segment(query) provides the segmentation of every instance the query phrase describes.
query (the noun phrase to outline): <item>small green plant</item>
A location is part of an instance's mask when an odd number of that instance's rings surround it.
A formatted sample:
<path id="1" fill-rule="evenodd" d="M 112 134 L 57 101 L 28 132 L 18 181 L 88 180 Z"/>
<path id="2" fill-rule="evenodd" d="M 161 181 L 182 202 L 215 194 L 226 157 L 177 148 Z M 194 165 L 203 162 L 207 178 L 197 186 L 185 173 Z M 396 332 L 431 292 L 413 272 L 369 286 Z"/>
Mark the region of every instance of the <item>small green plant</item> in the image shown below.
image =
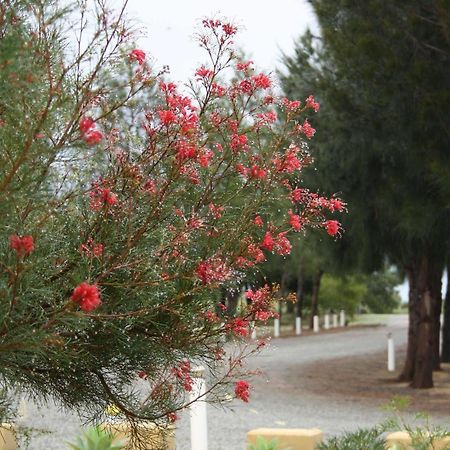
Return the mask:
<path id="1" fill-rule="evenodd" d="M 404 396 L 395 396 L 385 408 L 392 416 L 384 423 L 383 428 L 386 430 L 402 430 L 408 433 L 411 438 L 411 443 L 410 447 L 415 450 L 425 450 L 434 449 L 437 441 L 450 436 L 450 431 L 446 430 L 441 427 L 433 425 L 430 421 L 429 415 L 425 413 L 417 413 L 415 416 L 415 423 L 411 424 L 405 420 L 405 412 L 410 404 L 410 397 Z M 438 447 L 443 450 L 450 450 L 450 443 L 444 446 Z M 398 446 L 398 449 L 392 446 L 391 450 L 403 450 L 403 446 Z"/>
<path id="2" fill-rule="evenodd" d="M 281 449 L 278 445 L 276 439 L 269 441 L 259 436 L 258 435 L 257 440 L 255 445 L 251 444 L 248 445 L 248 450 L 288 450 L 290 449 L 286 448 Z"/>
<path id="3" fill-rule="evenodd" d="M 77 437 L 76 444 L 70 443 L 69 445 L 72 450 L 120 450 L 125 448 L 126 443 L 123 441 L 117 441 L 114 436 L 114 435 L 103 430 L 98 427 L 92 427 L 84 433 L 82 437 Z"/>
<path id="4" fill-rule="evenodd" d="M 376 427 L 369 429 L 360 429 L 354 432 L 345 433 L 343 436 L 331 438 L 328 442 L 319 444 L 316 450 L 386 450 L 383 434 L 384 430 L 382 427 Z"/>

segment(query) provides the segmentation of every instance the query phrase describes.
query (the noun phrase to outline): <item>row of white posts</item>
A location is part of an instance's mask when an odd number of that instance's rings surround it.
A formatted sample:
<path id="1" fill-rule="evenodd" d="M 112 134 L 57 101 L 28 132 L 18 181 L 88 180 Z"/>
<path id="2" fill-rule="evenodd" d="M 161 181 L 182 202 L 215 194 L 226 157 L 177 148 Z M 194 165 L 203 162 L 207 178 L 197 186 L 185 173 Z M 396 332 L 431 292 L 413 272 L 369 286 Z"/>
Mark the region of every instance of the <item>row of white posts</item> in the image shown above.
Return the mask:
<path id="1" fill-rule="evenodd" d="M 333 323 L 330 323 L 330 315 L 325 313 L 324 320 L 324 329 L 328 330 L 329 329 L 338 327 L 338 314 L 333 314 L 331 318 Z M 295 323 L 295 335 L 301 335 L 302 329 L 301 318 L 296 316 Z M 277 317 L 274 320 L 274 337 L 276 338 L 280 337 L 280 321 Z M 319 317 L 317 315 L 313 317 L 313 332 L 320 332 Z M 339 326 L 344 327 L 346 322 L 346 318 L 345 311 L 341 310 L 339 319 Z M 255 339 L 256 337 L 256 329 L 254 323 L 252 323 L 252 338 Z"/>

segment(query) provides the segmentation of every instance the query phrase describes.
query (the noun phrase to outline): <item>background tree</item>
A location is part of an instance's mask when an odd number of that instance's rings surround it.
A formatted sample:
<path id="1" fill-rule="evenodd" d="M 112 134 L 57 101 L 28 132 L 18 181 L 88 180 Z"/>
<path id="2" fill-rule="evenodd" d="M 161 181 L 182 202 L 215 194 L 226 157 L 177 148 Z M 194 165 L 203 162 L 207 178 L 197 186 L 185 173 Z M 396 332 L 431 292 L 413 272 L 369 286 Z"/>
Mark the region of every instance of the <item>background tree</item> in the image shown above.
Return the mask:
<path id="1" fill-rule="evenodd" d="M 288 74 L 283 77 L 284 90 L 289 94 L 312 91 L 320 93 L 322 108 L 314 123 L 319 125 L 317 159 L 322 186 L 334 190 L 338 184 L 349 205 L 350 214 L 344 222 L 345 234 L 338 246 L 342 260 L 369 269 L 380 268 L 386 255 L 407 274 L 410 284 L 408 353 L 401 379 L 410 381 L 413 387 L 424 388 L 432 386 L 432 370 L 438 366 L 438 318 L 440 310 L 440 284 L 448 242 L 449 212 L 445 192 L 438 180 L 442 170 L 448 172 L 448 126 L 443 118 L 448 116 L 449 73 L 449 6 L 447 2 L 370 2 L 311 0 L 321 28 L 321 37 L 316 39 L 309 31 L 299 40 L 293 56 L 285 58 Z M 435 169 L 439 160 L 440 171 Z"/>

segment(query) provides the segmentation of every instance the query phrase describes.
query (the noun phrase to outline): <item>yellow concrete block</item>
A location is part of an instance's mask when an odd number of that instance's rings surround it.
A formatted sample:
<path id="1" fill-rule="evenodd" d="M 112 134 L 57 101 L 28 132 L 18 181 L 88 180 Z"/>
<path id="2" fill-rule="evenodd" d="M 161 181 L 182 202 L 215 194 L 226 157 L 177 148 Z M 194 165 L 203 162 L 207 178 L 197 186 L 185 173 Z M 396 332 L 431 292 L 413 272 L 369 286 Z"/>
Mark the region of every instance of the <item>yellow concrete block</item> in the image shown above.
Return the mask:
<path id="1" fill-rule="evenodd" d="M 145 443 L 145 450 L 171 450 L 175 450 L 175 428 L 172 424 L 165 427 L 157 427 L 154 423 L 143 423 L 139 425 L 139 435 Z M 104 429 L 113 433 L 118 440 L 123 440 L 128 442 L 131 436 L 130 428 L 127 422 L 116 422 L 118 423 L 103 424 Z M 130 443 L 125 449 L 130 450 L 139 449 L 144 450 L 142 446 L 135 446 Z"/>
<path id="2" fill-rule="evenodd" d="M 14 427 L 14 425 L 7 423 L 2 423 L 0 426 L 0 450 L 15 450 L 18 448 L 17 445 Z"/>
<path id="3" fill-rule="evenodd" d="M 318 428 L 308 429 L 259 428 L 252 430 L 247 433 L 247 443 L 255 445 L 258 437 L 260 437 L 270 442 L 270 441 L 275 439 L 280 449 L 289 448 L 289 450 L 314 450 L 317 444 L 321 443 L 323 439 L 323 433 Z"/>
<path id="4" fill-rule="evenodd" d="M 393 432 L 386 436 L 386 446 L 388 450 L 394 449 L 397 450 L 413 450 L 411 437 L 408 433 L 403 431 Z M 450 437 L 444 437 L 444 438 L 433 440 L 432 446 L 430 445 L 430 450 L 450 450 Z"/>

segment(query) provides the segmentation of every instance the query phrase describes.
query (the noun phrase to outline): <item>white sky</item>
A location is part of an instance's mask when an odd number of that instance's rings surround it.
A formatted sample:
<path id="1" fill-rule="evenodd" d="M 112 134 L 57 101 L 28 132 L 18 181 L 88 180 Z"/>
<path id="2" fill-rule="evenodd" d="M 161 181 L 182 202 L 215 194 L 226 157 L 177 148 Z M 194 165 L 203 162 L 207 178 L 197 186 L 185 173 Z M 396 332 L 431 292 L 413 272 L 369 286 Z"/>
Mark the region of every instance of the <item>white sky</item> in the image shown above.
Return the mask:
<path id="1" fill-rule="evenodd" d="M 235 40 L 238 47 L 244 50 L 245 54 L 252 59 L 260 70 L 271 71 L 280 66 L 281 51 L 291 53 L 294 40 L 304 32 L 307 26 L 317 30 L 314 14 L 309 4 L 304 0 L 234 0 L 129 0 L 127 15 L 145 30 L 147 37 L 138 40 L 139 47 L 153 58 L 155 66 L 159 69 L 164 65 L 169 65 L 173 81 L 185 81 L 206 59 L 193 38 L 196 24 L 205 17 L 224 17 L 243 28 Z"/>

